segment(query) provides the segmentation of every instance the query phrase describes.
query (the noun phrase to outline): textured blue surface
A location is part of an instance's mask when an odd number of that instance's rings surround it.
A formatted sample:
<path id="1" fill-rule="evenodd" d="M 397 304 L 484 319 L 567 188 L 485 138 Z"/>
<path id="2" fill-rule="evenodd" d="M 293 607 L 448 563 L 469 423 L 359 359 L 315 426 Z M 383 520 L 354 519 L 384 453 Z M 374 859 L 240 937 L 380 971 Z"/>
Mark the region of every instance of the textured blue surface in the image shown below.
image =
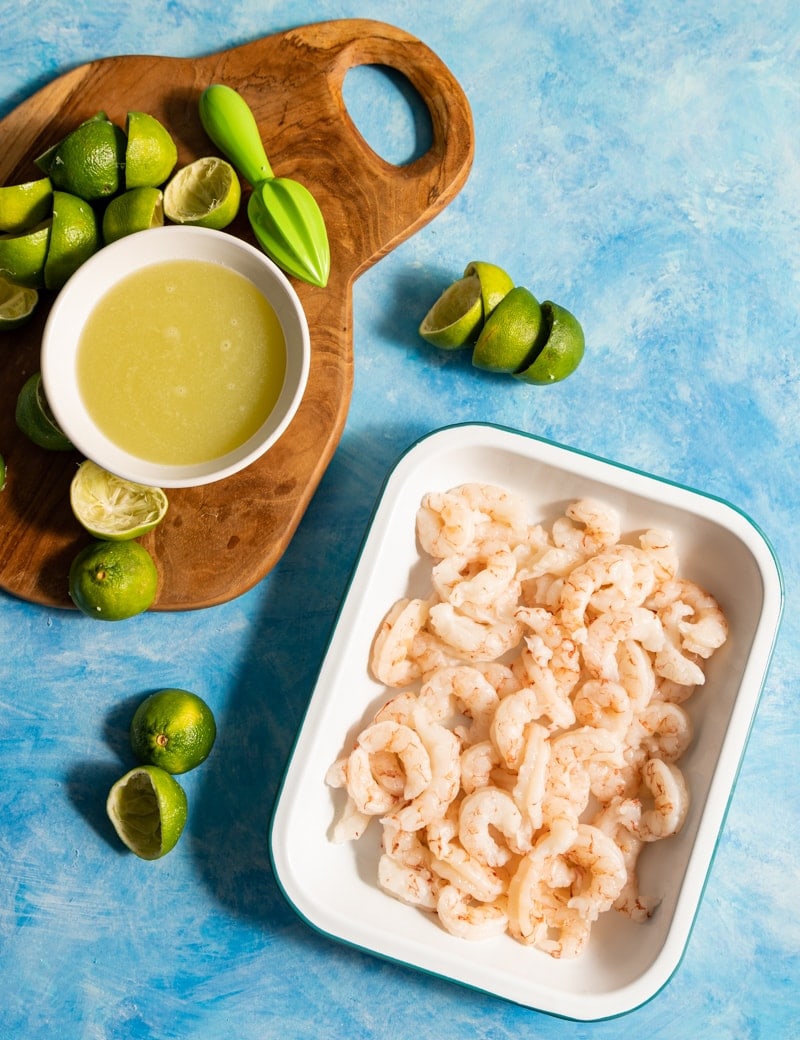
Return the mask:
<path id="1" fill-rule="evenodd" d="M 131 52 L 187 56 L 219 51 L 304 22 L 360 15 L 394 23 L 420 37 L 450 66 L 468 94 L 475 120 L 475 163 L 466 187 L 440 217 L 361 277 L 354 289 L 355 390 L 341 445 L 283 561 L 258 587 L 232 603 L 197 613 L 145 616 L 111 627 L 0 596 L 0 1010 L 3 1035 L 16 1038 L 273 1037 L 513 1037 L 800 1038 L 800 920 L 796 902 L 800 849 L 797 682 L 800 495 L 798 491 L 800 279 L 800 14 L 794 0 L 773 0 L 756 11 L 748 0 L 646 4 L 634 0 L 498 5 L 495 0 L 443 0 L 438 4 L 268 2 L 41 0 L 0 10 L 0 116 L 60 73 L 97 57 Z M 788 593 L 783 627 L 709 882 L 684 960 L 665 990 L 621 1021 L 581 1025 L 549 1017 L 391 965 L 316 936 L 283 901 L 270 871 L 266 839 L 271 807 L 380 485 L 397 456 L 418 436 L 449 422 L 480 419 L 517 427 L 718 495 L 741 507 L 764 529 L 781 559 Z M 437 355 L 416 337 L 416 324 L 440 290 L 473 258 L 494 259 L 541 297 L 559 300 L 581 317 L 589 340 L 585 363 L 567 382 L 542 391 L 478 373 L 465 357 Z M 172 855 L 151 865 L 122 852 L 104 815 L 105 791 L 129 763 L 126 730 L 133 706 L 148 690 L 183 685 L 205 695 L 219 719 L 219 743 L 205 766 L 184 778 L 191 809 L 186 835 Z M 418 149 L 425 132 L 389 80 L 356 72 L 347 93 L 364 135 L 389 159 L 402 161 Z"/>

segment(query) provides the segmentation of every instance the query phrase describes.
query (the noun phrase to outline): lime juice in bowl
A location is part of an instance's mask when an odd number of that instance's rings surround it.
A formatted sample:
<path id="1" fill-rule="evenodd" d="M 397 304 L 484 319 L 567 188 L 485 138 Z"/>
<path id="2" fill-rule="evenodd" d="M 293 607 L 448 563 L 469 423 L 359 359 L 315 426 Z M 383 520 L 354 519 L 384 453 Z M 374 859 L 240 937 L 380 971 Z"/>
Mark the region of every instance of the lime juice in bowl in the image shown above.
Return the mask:
<path id="1" fill-rule="evenodd" d="M 244 468 L 265 452 L 285 430 L 303 399 L 310 361 L 309 333 L 303 309 L 288 279 L 259 250 L 225 232 L 192 227 L 164 227 L 132 234 L 102 249 L 71 278 L 54 303 L 43 334 L 41 365 L 46 397 L 60 426 L 80 453 L 123 478 L 161 487 L 193 486 L 221 479 Z"/>

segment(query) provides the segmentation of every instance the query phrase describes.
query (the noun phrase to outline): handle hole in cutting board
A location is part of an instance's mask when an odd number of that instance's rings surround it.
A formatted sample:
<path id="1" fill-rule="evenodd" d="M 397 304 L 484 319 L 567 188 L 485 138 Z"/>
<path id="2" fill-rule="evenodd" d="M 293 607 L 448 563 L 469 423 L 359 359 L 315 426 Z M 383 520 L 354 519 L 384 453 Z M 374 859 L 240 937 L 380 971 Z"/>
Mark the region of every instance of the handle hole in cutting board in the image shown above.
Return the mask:
<path id="1" fill-rule="evenodd" d="M 433 136 L 430 114 L 426 105 L 414 87 L 404 75 L 391 67 L 375 64 L 364 64 L 347 69 L 342 89 L 342 95 L 349 114 L 364 139 L 382 159 L 397 166 L 407 165 L 424 155 L 431 147 Z"/>

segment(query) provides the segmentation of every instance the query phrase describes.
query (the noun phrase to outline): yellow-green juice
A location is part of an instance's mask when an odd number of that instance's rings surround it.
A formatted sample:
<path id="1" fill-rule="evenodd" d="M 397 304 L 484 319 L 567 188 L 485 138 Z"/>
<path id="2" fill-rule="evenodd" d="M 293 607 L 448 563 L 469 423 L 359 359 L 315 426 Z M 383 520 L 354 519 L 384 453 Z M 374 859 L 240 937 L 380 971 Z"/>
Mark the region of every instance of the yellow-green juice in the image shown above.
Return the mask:
<path id="1" fill-rule="evenodd" d="M 273 308 L 248 278 L 219 264 L 196 259 L 157 262 L 125 277 L 98 300 L 80 336 L 77 355 L 78 388 L 86 408 L 99 429 L 123 450 L 151 462 L 172 465 L 195 464 L 215 459 L 239 447 L 260 427 L 278 400 L 286 371 L 286 347 L 282 329 Z"/>

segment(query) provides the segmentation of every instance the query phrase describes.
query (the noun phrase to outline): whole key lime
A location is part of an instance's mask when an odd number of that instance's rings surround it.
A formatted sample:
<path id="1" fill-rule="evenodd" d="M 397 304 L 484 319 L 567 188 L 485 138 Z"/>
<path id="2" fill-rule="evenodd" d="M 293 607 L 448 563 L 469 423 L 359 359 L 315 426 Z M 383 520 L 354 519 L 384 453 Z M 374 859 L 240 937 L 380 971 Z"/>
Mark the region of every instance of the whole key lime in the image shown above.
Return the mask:
<path id="1" fill-rule="evenodd" d="M 79 552 L 73 561 L 69 573 L 69 595 L 78 608 L 92 618 L 109 621 L 124 620 L 146 611 L 154 602 L 158 585 L 158 572 L 152 557 L 138 541 L 117 541 L 95 540 Z"/>
<path id="2" fill-rule="evenodd" d="M 138 707 L 131 722 L 130 738 L 133 751 L 139 761 L 158 766 L 173 774 L 180 774 L 195 768 L 208 757 L 216 738 L 216 725 L 212 711 L 202 698 L 189 691 L 176 688 L 166 688 L 150 695 Z"/>

